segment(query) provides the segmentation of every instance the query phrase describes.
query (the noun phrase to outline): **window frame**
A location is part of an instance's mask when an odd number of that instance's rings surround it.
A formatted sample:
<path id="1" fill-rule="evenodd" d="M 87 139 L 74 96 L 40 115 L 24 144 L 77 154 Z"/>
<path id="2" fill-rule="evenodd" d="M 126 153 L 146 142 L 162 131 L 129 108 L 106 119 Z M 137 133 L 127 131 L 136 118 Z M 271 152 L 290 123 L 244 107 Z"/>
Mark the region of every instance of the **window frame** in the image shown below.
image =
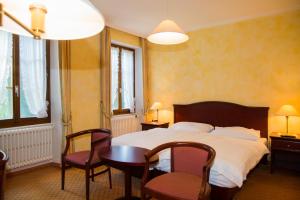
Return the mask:
<path id="1" fill-rule="evenodd" d="M 123 49 L 134 52 L 133 53 L 133 88 L 134 86 L 133 95 L 134 100 L 136 96 L 135 80 L 136 76 L 136 66 L 135 59 L 136 53 L 134 48 L 132 48 L 117 44 L 113 43 L 112 42 L 111 47 L 120 49 L 119 50 L 119 51 L 118 60 L 119 58 L 118 64 L 119 62 L 118 69 L 118 92 L 118 109 L 113 110 L 111 107 L 111 109 L 113 113 L 113 115 L 128 114 L 130 114 L 130 108 L 126 108 L 122 109 L 122 92 L 120 92 L 122 87 L 122 49 Z M 134 107 L 134 111 L 135 113 L 135 109 Z"/>
<path id="2" fill-rule="evenodd" d="M 50 42 L 48 39 L 46 42 L 46 66 L 47 86 L 46 99 L 49 103 L 48 108 L 48 117 L 46 118 L 37 118 L 33 117 L 27 118 L 21 118 L 20 112 L 21 108 L 20 101 L 20 65 L 19 42 L 19 36 L 14 34 L 12 34 L 12 40 L 13 44 L 12 51 L 13 58 L 12 69 L 12 79 L 13 85 L 12 83 L 13 97 L 13 118 L 11 119 L 0 120 L 0 128 L 5 128 L 23 126 L 41 124 L 47 123 L 51 123 L 51 112 L 50 89 Z M 19 95 L 16 94 L 15 89 L 17 86 L 18 88 L 18 93 Z"/>

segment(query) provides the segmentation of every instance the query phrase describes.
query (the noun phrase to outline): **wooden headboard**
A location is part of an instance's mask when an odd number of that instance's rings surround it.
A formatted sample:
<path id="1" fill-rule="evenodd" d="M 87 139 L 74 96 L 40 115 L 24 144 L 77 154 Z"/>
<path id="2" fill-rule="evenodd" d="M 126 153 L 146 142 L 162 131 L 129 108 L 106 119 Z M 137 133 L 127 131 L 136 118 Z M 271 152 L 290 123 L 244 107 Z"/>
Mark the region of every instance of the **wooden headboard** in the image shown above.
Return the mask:
<path id="1" fill-rule="evenodd" d="M 268 138 L 268 107 L 253 107 L 245 106 L 237 104 L 225 102 L 211 101 L 201 102 L 191 104 L 181 105 L 174 105 L 174 123 L 182 121 L 208 123 L 214 126 L 219 126 L 223 127 L 230 126 L 240 126 L 248 128 L 252 128 L 261 131 L 261 137 Z"/>

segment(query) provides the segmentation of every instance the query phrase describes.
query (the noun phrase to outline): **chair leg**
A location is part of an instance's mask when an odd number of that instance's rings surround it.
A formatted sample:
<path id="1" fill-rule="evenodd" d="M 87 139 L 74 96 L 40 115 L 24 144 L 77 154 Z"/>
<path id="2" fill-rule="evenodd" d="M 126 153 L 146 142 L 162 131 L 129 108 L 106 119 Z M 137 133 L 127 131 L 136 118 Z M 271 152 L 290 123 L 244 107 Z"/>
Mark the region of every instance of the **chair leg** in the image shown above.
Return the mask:
<path id="1" fill-rule="evenodd" d="M 91 176 L 93 183 L 94 181 L 94 168 L 92 168 L 91 171 L 92 176 Z"/>
<path id="2" fill-rule="evenodd" d="M 141 192 L 141 200 L 146 200 L 146 196 L 144 192 L 142 190 Z"/>
<path id="3" fill-rule="evenodd" d="M 89 200 L 89 187 L 90 173 L 90 169 L 87 167 L 85 171 L 86 185 L 86 200 Z"/>
<path id="4" fill-rule="evenodd" d="M 110 189 L 112 189 L 112 184 L 111 173 L 111 169 L 112 168 L 108 167 L 108 171 L 109 181 Z"/>
<path id="5" fill-rule="evenodd" d="M 62 167 L 61 168 L 61 190 L 64 190 L 65 180 L 65 162 L 63 158 L 61 160 Z"/>
<path id="6" fill-rule="evenodd" d="M 142 189 L 141 194 L 141 200 L 148 200 L 152 198 L 149 196 L 148 195 L 148 198 L 146 194 Z"/>

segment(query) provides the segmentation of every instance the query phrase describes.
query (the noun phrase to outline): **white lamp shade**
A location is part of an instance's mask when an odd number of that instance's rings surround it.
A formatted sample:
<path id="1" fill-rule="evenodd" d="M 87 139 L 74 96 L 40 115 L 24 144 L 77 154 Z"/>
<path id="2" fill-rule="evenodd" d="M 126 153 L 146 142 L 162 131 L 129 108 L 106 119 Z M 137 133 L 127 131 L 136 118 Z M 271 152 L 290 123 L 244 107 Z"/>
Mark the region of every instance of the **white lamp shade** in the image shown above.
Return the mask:
<path id="1" fill-rule="evenodd" d="M 297 110 L 291 105 L 284 105 L 282 106 L 281 106 L 277 113 L 277 115 L 282 116 L 298 116 L 299 114 Z"/>
<path id="2" fill-rule="evenodd" d="M 29 9 L 30 5 L 34 4 L 38 4 L 42 5 L 46 8 L 47 12 L 45 16 L 45 28 L 44 32 L 41 36 L 42 39 L 61 40 L 68 40 L 79 39 L 89 37 L 94 35 L 102 31 L 104 27 L 104 21 L 103 17 L 93 5 L 87 0 L 0 0 L 3 5 L 3 9 L 8 12 L 19 20 L 28 27 L 31 28 L 31 13 Z M 15 34 L 28 36 L 32 37 L 32 35 L 26 31 L 12 20 L 5 16 L 3 18 L 3 26 L 0 26 L 0 30 L 4 30 Z"/>
<path id="3" fill-rule="evenodd" d="M 150 109 L 153 110 L 157 110 L 161 108 L 162 106 L 163 105 L 159 102 L 154 102 L 151 107 Z"/>
<path id="4" fill-rule="evenodd" d="M 185 42 L 189 39 L 188 34 L 187 36 L 184 32 L 174 21 L 170 20 L 165 20 L 161 22 L 147 38 L 150 42 L 157 44 L 167 45 L 178 44 Z"/>

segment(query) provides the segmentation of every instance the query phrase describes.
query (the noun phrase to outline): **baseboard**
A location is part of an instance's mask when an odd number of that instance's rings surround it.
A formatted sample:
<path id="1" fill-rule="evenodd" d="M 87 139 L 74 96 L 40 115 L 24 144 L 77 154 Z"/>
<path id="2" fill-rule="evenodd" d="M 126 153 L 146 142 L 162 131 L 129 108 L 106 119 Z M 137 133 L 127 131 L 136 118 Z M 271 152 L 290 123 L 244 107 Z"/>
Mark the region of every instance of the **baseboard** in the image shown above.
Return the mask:
<path id="1" fill-rule="evenodd" d="M 24 168 L 22 168 L 15 170 L 7 171 L 6 173 L 7 177 L 10 177 L 18 175 L 25 173 L 31 172 L 36 170 L 39 169 L 51 166 L 54 167 L 56 167 L 61 168 L 61 164 L 59 163 L 51 162 L 47 162 L 49 163 L 41 163 L 37 165 Z"/>
<path id="2" fill-rule="evenodd" d="M 56 167 L 61 168 L 61 164 L 59 163 L 54 162 L 50 163 L 51 165 L 52 166 Z"/>

